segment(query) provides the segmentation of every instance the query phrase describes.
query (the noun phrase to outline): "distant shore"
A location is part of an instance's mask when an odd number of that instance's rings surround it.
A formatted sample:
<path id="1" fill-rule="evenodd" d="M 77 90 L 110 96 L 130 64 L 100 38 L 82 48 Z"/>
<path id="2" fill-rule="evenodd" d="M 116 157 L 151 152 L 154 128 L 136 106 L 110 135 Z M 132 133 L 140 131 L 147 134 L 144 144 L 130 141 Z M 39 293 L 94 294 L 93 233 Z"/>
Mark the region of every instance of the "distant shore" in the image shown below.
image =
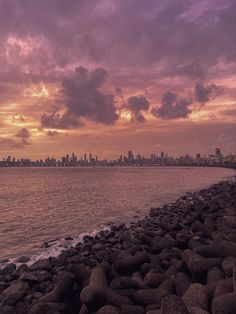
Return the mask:
<path id="1" fill-rule="evenodd" d="M 236 169 L 236 164 L 196 164 L 192 163 L 194 164 L 127 164 L 121 165 L 117 164 L 97 165 L 90 164 L 86 165 L 79 165 L 75 166 L 71 165 L 62 165 L 58 166 L 58 165 L 53 166 L 51 165 L 49 166 L 45 165 L 41 166 L 37 165 L 1 165 L 0 163 L 0 168 L 39 168 L 37 169 L 44 168 L 107 168 L 118 167 L 122 168 L 131 167 L 180 167 L 196 167 L 223 168 Z"/>
<path id="2" fill-rule="evenodd" d="M 165 205 L 159 208 L 152 208 L 146 217 L 130 224 L 129 228 L 123 224 L 112 224 L 110 230 L 100 231 L 96 236 L 86 236 L 83 242 L 62 252 L 59 256 L 37 261 L 31 266 L 26 265 L 27 260 L 22 257 L 20 265 L 17 269 L 15 263 L 8 264 L 0 273 L 0 313 L 69 313 L 73 314 L 100 313 L 147 314 L 170 313 L 236 313 L 236 179 L 229 181 L 223 181 L 208 188 L 194 193 L 188 193 L 170 205 Z"/>

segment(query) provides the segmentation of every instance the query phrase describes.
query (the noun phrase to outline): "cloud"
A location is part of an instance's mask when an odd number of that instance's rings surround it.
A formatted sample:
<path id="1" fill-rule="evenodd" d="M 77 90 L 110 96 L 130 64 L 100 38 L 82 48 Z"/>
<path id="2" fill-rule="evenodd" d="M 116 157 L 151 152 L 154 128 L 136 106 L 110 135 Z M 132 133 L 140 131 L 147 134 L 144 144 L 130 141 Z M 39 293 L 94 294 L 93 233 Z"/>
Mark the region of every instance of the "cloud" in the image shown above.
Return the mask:
<path id="1" fill-rule="evenodd" d="M 167 91 L 163 96 L 161 104 L 159 107 L 153 107 L 152 112 L 153 115 L 162 119 L 168 120 L 170 119 L 187 118 L 188 116 L 192 111 L 193 110 L 189 107 L 193 104 L 191 99 L 178 99 L 177 94 L 169 91 Z"/>
<path id="2" fill-rule="evenodd" d="M 131 111 L 133 120 L 139 122 L 144 122 L 146 121 L 144 115 L 143 117 L 143 112 L 145 112 L 149 110 L 150 105 L 149 101 L 143 96 L 142 95 L 138 96 L 132 96 L 129 98 L 128 99 L 126 105 L 125 103 L 125 107 Z"/>
<path id="3" fill-rule="evenodd" d="M 52 137 L 58 136 L 59 134 L 59 132 L 50 130 L 47 132 L 47 136 Z"/>
<path id="4" fill-rule="evenodd" d="M 203 67 L 198 63 L 194 63 L 193 61 L 193 63 L 181 65 L 180 64 L 177 68 L 176 74 L 178 75 L 182 75 L 194 80 L 203 80 L 205 76 L 205 73 Z M 173 70 L 172 68 L 172 72 L 173 74 Z M 171 72 L 170 73 L 171 75 Z"/>
<path id="5" fill-rule="evenodd" d="M 23 128 L 17 132 L 15 136 L 19 138 L 26 139 L 28 139 L 30 136 L 30 132 L 27 130 L 29 129 Z"/>
<path id="6" fill-rule="evenodd" d="M 30 137 L 31 136 L 29 130 L 25 128 L 23 128 L 19 130 L 15 135 L 15 137 L 16 137 L 20 139 L 21 139 L 21 141 L 20 145 L 29 145 L 30 143 L 29 144 L 28 140 Z"/>
<path id="7" fill-rule="evenodd" d="M 114 96 L 105 92 L 101 89 L 106 82 L 108 76 L 106 70 L 99 68 L 90 71 L 84 67 L 75 68 L 74 76 L 62 79 L 62 96 L 64 99 L 65 112 L 62 114 L 58 112 L 54 112 L 49 114 L 46 113 L 41 116 L 41 122 L 43 127 L 58 128 L 64 129 L 71 128 L 77 128 L 83 126 L 82 118 L 99 123 L 105 124 L 107 125 L 114 124 L 118 117 L 115 105 Z"/>
<path id="8" fill-rule="evenodd" d="M 194 92 L 196 101 L 202 104 L 204 104 L 209 101 L 216 98 L 219 95 L 223 92 L 223 88 L 214 84 L 207 85 L 205 86 L 201 83 L 196 83 L 195 86 Z"/>

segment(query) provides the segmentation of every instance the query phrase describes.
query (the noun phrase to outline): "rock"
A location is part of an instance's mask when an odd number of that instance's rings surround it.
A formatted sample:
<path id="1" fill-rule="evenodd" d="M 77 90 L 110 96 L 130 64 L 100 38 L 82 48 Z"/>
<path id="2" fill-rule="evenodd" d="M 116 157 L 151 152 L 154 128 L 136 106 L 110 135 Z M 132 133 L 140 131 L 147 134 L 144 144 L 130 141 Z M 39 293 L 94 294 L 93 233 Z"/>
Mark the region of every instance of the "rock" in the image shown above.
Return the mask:
<path id="1" fill-rule="evenodd" d="M 235 314 L 236 312 L 236 293 L 234 292 L 232 293 L 230 293 L 219 296 L 213 299 L 212 306 L 212 313 L 215 314 Z"/>
<path id="2" fill-rule="evenodd" d="M 10 286 L 10 283 L 2 282 L 0 282 L 0 292 L 4 290 Z"/>
<path id="3" fill-rule="evenodd" d="M 134 300 L 140 303 L 145 304 L 155 304 L 160 305 L 161 303 L 161 299 L 170 293 L 162 289 L 156 288 L 153 289 L 145 289 L 137 290 L 134 294 Z"/>
<path id="4" fill-rule="evenodd" d="M 208 308 L 208 291 L 206 287 L 201 284 L 197 283 L 194 283 L 190 285 L 188 289 L 185 293 L 183 297 L 183 300 L 187 307 L 198 307 L 204 310 L 207 310 Z"/>
<path id="5" fill-rule="evenodd" d="M 222 262 L 222 268 L 224 271 L 227 277 L 231 277 L 233 272 L 233 269 L 236 265 L 236 258 L 234 257 L 229 257 L 225 258 Z"/>
<path id="6" fill-rule="evenodd" d="M 161 314 L 161 310 L 155 309 L 157 310 L 151 310 L 145 313 L 148 314 Z"/>
<path id="7" fill-rule="evenodd" d="M 119 307 L 120 309 L 122 305 L 128 305 L 132 304 L 132 302 L 127 296 L 121 295 L 117 292 L 111 289 L 107 289 L 106 294 L 106 298 L 105 302 L 108 304 L 110 304 Z"/>
<path id="8" fill-rule="evenodd" d="M 220 280 L 225 278 L 224 274 L 221 269 L 217 267 L 212 267 L 214 268 L 210 268 L 207 274 L 207 283 L 208 285 L 212 283 L 217 282 Z"/>
<path id="9" fill-rule="evenodd" d="M 161 314 L 189 314 L 189 312 L 186 306 L 180 297 L 179 297 L 175 295 L 168 295 L 161 299 Z"/>
<path id="10" fill-rule="evenodd" d="M 187 290 L 191 283 L 191 279 L 184 273 L 182 272 L 180 272 L 176 274 L 174 280 L 174 284 L 176 291 L 179 296 L 182 296 Z"/>
<path id="11" fill-rule="evenodd" d="M 147 288 L 147 287 L 143 280 L 142 274 L 139 272 L 134 272 L 132 276 L 131 275 L 132 280 L 136 282 L 138 286 L 139 289 L 143 289 Z"/>
<path id="12" fill-rule="evenodd" d="M 6 306 L 1 307 L 0 309 L 0 313 L 3 314 L 17 314 L 17 313 L 14 307 L 12 306 L 4 305 Z"/>
<path id="13" fill-rule="evenodd" d="M 99 266 L 98 266 L 93 269 L 93 270 L 91 274 L 89 285 L 83 288 L 80 295 L 81 302 L 86 305 L 88 305 L 93 302 L 102 303 L 104 304 L 105 301 L 107 296 L 108 283 L 107 280 L 106 273 L 103 267 Z"/>
<path id="14" fill-rule="evenodd" d="M 236 292 L 236 265 L 233 270 L 233 291 Z"/>
<path id="15" fill-rule="evenodd" d="M 143 307 L 139 305 L 122 305 L 121 308 L 121 314 L 144 314 L 145 312 Z"/>
<path id="16" fill-rule="evenodd" d="M 142 264 L 149 261 L 150 259 L 148 253 L 144 252 L 138 252 L 133 256 L 131 255 L 127 255 L 126 257 L 119 259 L 113 263 L 115 264 L 113 265 L 116 270 L 121 273 L 126 273 L 133 272 L 139 268 Z"/>
<path id="17" fill-rule="evenodd" d="M 24 256 L 26 255 L 22 256 L 19 258 L 18 257 L 17 263 L 26 263 L 30 261 L 30 257 L 28 256 Z"/>
<path id="18" fill-rule="evenodd" d="M 204 282 L 206 280 L 206 276 L 208 269 L 209 271 L 210 266 L 207 260 L 198 254 L 191 250 L 187 249 L 185 250 L 184 251 L 182 257 L 185 263 L 192 274 L 193 278 L 198 281 Z"/>
<path id="19" fill-rule="evenodd" d="M 157 273 L 153 271 L 150 271 L 145 275 L 144 280 L 144 284 L 145 284 L 152 288 L 156 288 L 164 281 L 165 277 L 165 275 L 160 273 Z"/>
<path id="20" fill-rule="evenodd" d="M 121 277 L 114 279 L 110 284 L 112 289 L 132 289 L 132 288 L 136 289 L 140 288 L 140 285 L 135 281 L 129 277 L 125 276 L 121 276 Z"/>
<path id="21" fill-rule="evenodd" d="M 42 259 L 37 261 L 29 267 L 30 271 L 43 270 L 51 270 L 51 268 L 52 268 L 48 259 Z"/>
<path id="22" fill-rule="evenodd" d="M 205 256 L 206 257 L 235 257 L 236 259 L 236 243 L 232 242 L 233 241 L 222 240 L 222 241 L 216 244 L 211 244 L 207 245 L 199 246 L 196 248 L 196 252 L 197 252 L 201 255 Z"/>
<path id="23" fill-rule="evenodd" d="M 16 265 L 13 263 L 9 263 L 11 264 L 8 264 L 4 267 L 6 268 L 3 268 L 1 272 L 3 276 L 5 275 L 9 275 L 13 273 L 16 269 Z"/>
<path id="24" fill-rule="evenodd" d="M 46 281 L 50 281 L 52 277 L 52 276 L 48 271 L 40 270 L 41 271 L 25 272 L 23 273 L 21 277 L 21 280 L 31 283 L 40 283 Z"/>
<path id="25" fill-rule="evenodd" d="M 103 306 L 103 307 L 99 309 L 97 313 L 100 314 L 118 314 L 120 313 L 119 309 L 116 308 L 110 305 L 107 305 Z"/>
<path id="26" fill-rule="evenodd" d="M 233 292 L 233 283 L 232 278 L 227 278 L 229 279 L 224 279 L 219 281 L 216 286 L 214 294 L 214 297 L 217 297 L 228 293 Z"/>
<path id="27" fill-rule="evenodd" d="M 37 314 L 54 313 L 62 313 L 66 314 L 67 313 L 67 309 L 65 305 L 66 304 L 60 303 L 42 303 L 38 302 L 40 303 L 36 303 L 29 308 L 28 314 Z"/>
<path id="28" fill-rule="evenodd" d="M 84 304 L 83 303 L 80 309 L 79 314 L 88 314 L 89 312 L 89 311 L 88 307 Z"/>
<path id="29" fill-rule="evenodd" d="M 209 312 L 197 307 L 188 307 L 189 313 L 190 314 L 210 314 Z"/>
<path id="30" fill-rule="evenodd" d="M 14 282 L 16 283 L 12 283 L 8 288 L 3 291 L 3 304 L 8 305 L 13 305 L 17 302 L 21 300 L 26 294 L 29 286 L 28 285 L 27 283 L 21 282 Z"/>
<path id="31" fill-rule="evenodd" d="M 65 298 L 72 293 L 75 280 L 75 276 L 72 274 L 68 272 L 64 272 L 63 276 L 61 277 L 53 290 L 47 294 L 40 298 L 40 302 L 43 303 L 50 303 L 59 302 L 63 300 Z"/>

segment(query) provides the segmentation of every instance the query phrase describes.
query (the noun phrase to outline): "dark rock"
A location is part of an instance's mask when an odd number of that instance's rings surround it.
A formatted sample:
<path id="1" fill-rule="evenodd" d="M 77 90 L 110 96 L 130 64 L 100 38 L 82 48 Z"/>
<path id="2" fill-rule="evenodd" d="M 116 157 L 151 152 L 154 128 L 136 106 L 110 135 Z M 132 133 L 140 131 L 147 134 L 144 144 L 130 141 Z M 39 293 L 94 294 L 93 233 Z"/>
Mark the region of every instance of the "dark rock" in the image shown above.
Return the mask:
<path id="1" fill-rule="evenodd" d="M 175 288 L 178 295 L 181 296 L 186 292 L 191 283 L 191 279 L 184 273 L 182 272 L 180 272 L 175 275 L 174 282 Z"/>
<path id="2" fill-rule="evenodd" d="M 6 268 L 3 268 L 1 272 L 3 276 L 5 275 L 9 275 L 13 273 L 16 269 L 16 265 L 13 263 L 9 263 L 11 264 L 8 264 L 4 267 Z"/>
<path id="3" fill-rule="evenodd" d="M 111 289 L 107 289 L 106 294 L 106 303 L 109 304 L 116 306 L 120 308 L 121 308 L 122 305 L 128 305 L 132 304 L 132 302 L 127 296 L 121 295 L 117 292 Z"/>
<path id="4" fill-rule="evenodd" d="M 117 310 L 117 308 L 110 305 L 106 305 L 102 307 L 102 309 L 101 307 L 97 313 L 100 314 L 119 314 L 120 312 L 118 308 Z"/>
<path id="5" fill-rule="evenodd" d="M 28 289 L 28 284 L 23 282 L 14 282 L 16 283 L 12 283 L 8 288 L 3 291 L 3 304 L 8 305 L 13 305 L 17 302 L 21 300 L 26 294 Z"/>
<path id="6" fill-rule="evenodd" d="M 128 255 L 126 255 L 126 257 L 118 259 L 118 260 L 114 262 L 114 268 L 121 273 L 127 273 L 132 272 L 136 270 L 144 263 L 149 261 L 150 259 L 148 253 L 144 252 L 138 252 L 134 255 L 136 256 Z"/>
<path id="7" fill-rule="evenodd" d="M 182 257 L 188 268 L 192 274 L 193 278 L 198 280 L 202 282 L 205 278 L 208 270 L 209 270 L 210 266 L 207 260 L 198 254 L 188 249 L 186 250 L 184 250 Z"/>
<path id="8" fill-rule="evenodd" d="M 143 307 L 139 305 L 122 305 L 121 308 L 121 314 L 144 314 L 145 312 Z"/>
<path id="9" fill-rule="evenodd" d="M 73 288 L 75 280 L 75 276 L 72 274 L 68 272 L 64 272 L 63 276 L 60 279 L 53 290 L 49 293 L 40 298 L 40 302 L 49 303 L 59 302 L 65 298 L 69 295 L 70 295 L 73 290 Z"/>
<path id="10" fill-rule="evenodd" d="M 158 288 L 153 288 L 155 289 L 145 289 L 137 290 L 135 294 L 134 295 L 134 300 L 142 304 L 155 304 L 160 305 L 161 303 L 161 299 L 167 295 L 169 294 L 169 292 Z"/>
<path id="11" fill-rule="evenodd" d="M 42 259 L 37 261 L 29 267 L 30 271 L 43 270 L 49 270 L 53 267 L 50 265 L 50 261 L 47 259 Z"/>
<path id="12" fill-rule="evenodd" d="M 107 295 L 108 284 L 106 274 L 106 272 L 103 267 L 99 266 L 98 266 L 93 269 L 93 270 L 91 274 L 90 281 L 88 286 L 84 287 L 80 295 L 81 302 L 86 305 L 88 305 L 93 302 L 96 302 L 101 303 L 105 302 Z"/>
<path id="13" fill-rule="evenodd" d="M 138 289 L 140 285 L 135 281 L 129 277 L 125 276 L 123 276 L 118 278 L 117 278 L 113 280 L 112 281 L 110 285 L 112 289 L 129 289 L 131 288 Z"/>
<path id="14" fill-rule="evenodd" d="M 30 261 L 30 257 L 28 256 L 20 256 L 22 257 L 18 258 L 17 263 L 26 263 Z"/>
<path id="15" fill-rule="evenodd" d="M 40 283 L 46 281 L 50 281 L 52 277 L 51 273 L 47 272 L 49 271 L 41 270 L 37 270 L 39 271 L 25 272 L 23 273 L 21 277 L 21 280 L 31 283 Z"/>
<path id="16" fill-rule="evenodd" d="M 153 271 L 151 271 L 147 273 L 144 278 L 144 283 L 148 286 L 152 288 L 156 288 L 164 281 L 165 277 L 165 275 L 160 273 L 157 273 Z"/>
<path id="17" fill-rule="evenodd" d="M 0 282 L 0 292 L 4 290 L 10 286 L 10 283 L 2 282 Z"/>
<path id="18" fill-rule="evenodd" d="M 68 313 L 67 310 L 66 305 L 62 303 L 42 303 L 38 302 L 40 303 L 36 303 L 29 309 L 28 314 L 35 314 L 56 313 L 66 314 Z"/>
<path id="19" fill-rule="evenodd" d="M 222 268 L 224 271 L 227 277 L 231 277 L 233 272 L 233 269 L 236 265 L 236 258 L 234 257 L 229 257 L 225 258 L 222 262 Z"/>
<path id="20" fill-rule="evenodd" d="M 196 283 L 194 283 L 190 285 L 188 289 L 185 293 L 183 297 L 183 300 L 187 307 L 198 307 L 204 310 L 207 310 L 208 308 L 208 289 L 204 286 L 202 284 Z"/>
<path id="21" fill-rule="evenodd" d="M 190 314 L 210 314 L 209 312 L 197 307 L 188 307 L 189 313 Z"/>
<path id="22" fill-rule="evenodd" d="M 214 268 L 209 269 L 207 276 L 207 284 L 210 284 L 214 282 L 218 282 L 220 280 L 225 278 L 224 274 L 221 269 L 217 267 L 212 267 Z"/>
<path id="23" fill-rule="evenodd" d="M 233 241 L 222 240 L 222 241 L 216 244 L 211 244 L 197 247 L 196 250 L 199 254 L 204 256 L 207 257 L 236 257 L 236 243 L 232 242 Z"/>
<path id="24" fill-rule="evenodd" d="M 224 279 L 219 281 L 216 286 L 214 294 L 214 297 L 217 297 L 228 293 L 233 292 L 233 282 L 232 278 L 227 278 L 229 279 Z"/>
<path id="25" fill-rule="evenodd" d="M 17 314 L 17 313 L 14 307 L 12 306 L 4 305 L 6 306 L 1 307 L 0 309 L 0 313 L 3 314 Z"/>
<path id="26" fill-rule="evenodd" d="M 219 296 L 215 298 L 214 299 L 212 303 L 212 313 L 215 314 L 235 314 L 236 312 L 236 293 L 234 292 L 232 293 L 230 293 Z"/>
<path id="27" fill-rule="evenodd" d="M 180 297 L 179 297 L 175 295 L 166 295 L 161 301 L 161 313 L 164 314 L 189 314 L 189 312 L 186 306 Z"/>

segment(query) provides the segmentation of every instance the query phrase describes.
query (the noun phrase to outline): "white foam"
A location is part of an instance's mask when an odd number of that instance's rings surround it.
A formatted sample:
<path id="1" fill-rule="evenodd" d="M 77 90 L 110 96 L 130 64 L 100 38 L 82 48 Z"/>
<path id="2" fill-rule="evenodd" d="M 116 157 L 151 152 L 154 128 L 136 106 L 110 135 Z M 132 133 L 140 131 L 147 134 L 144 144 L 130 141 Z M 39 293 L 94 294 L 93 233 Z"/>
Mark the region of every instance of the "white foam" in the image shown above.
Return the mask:
<path id="1" fill-rule="evenodd" d="M 46 259 L 50 257 L 55 257 L 59 256 L 62 252 L 63 251 L 75 246 L 80 243 L 84 243 L 84 238 L 87 236 L 95 237 L 99 232 L 104 231 L 109 231 L 111 226 L 107 225 L 103 225 L 101 229 L 97 229 L 92 232 L 88 233 L 86 232 L 81 234 L 77 236 L 69 237 L 65 237 L 62 239 L 55 239 L 44 242 L 47 243 L 48 247 L 43 249 L 44 250 L 40 252 L 29 257 L 29 261 L 25 263 L 29 266 L 33 264 L 37 261 L 42 259 Z M 5 266 L 10 263 L 14 263 L 18 268 L 22 263 L 18 263 L 19 257 L 10 259 L 5 263 L 0 264 L 0 268 Z M 67 240 L 65 239 L 68 238 Z"/>

